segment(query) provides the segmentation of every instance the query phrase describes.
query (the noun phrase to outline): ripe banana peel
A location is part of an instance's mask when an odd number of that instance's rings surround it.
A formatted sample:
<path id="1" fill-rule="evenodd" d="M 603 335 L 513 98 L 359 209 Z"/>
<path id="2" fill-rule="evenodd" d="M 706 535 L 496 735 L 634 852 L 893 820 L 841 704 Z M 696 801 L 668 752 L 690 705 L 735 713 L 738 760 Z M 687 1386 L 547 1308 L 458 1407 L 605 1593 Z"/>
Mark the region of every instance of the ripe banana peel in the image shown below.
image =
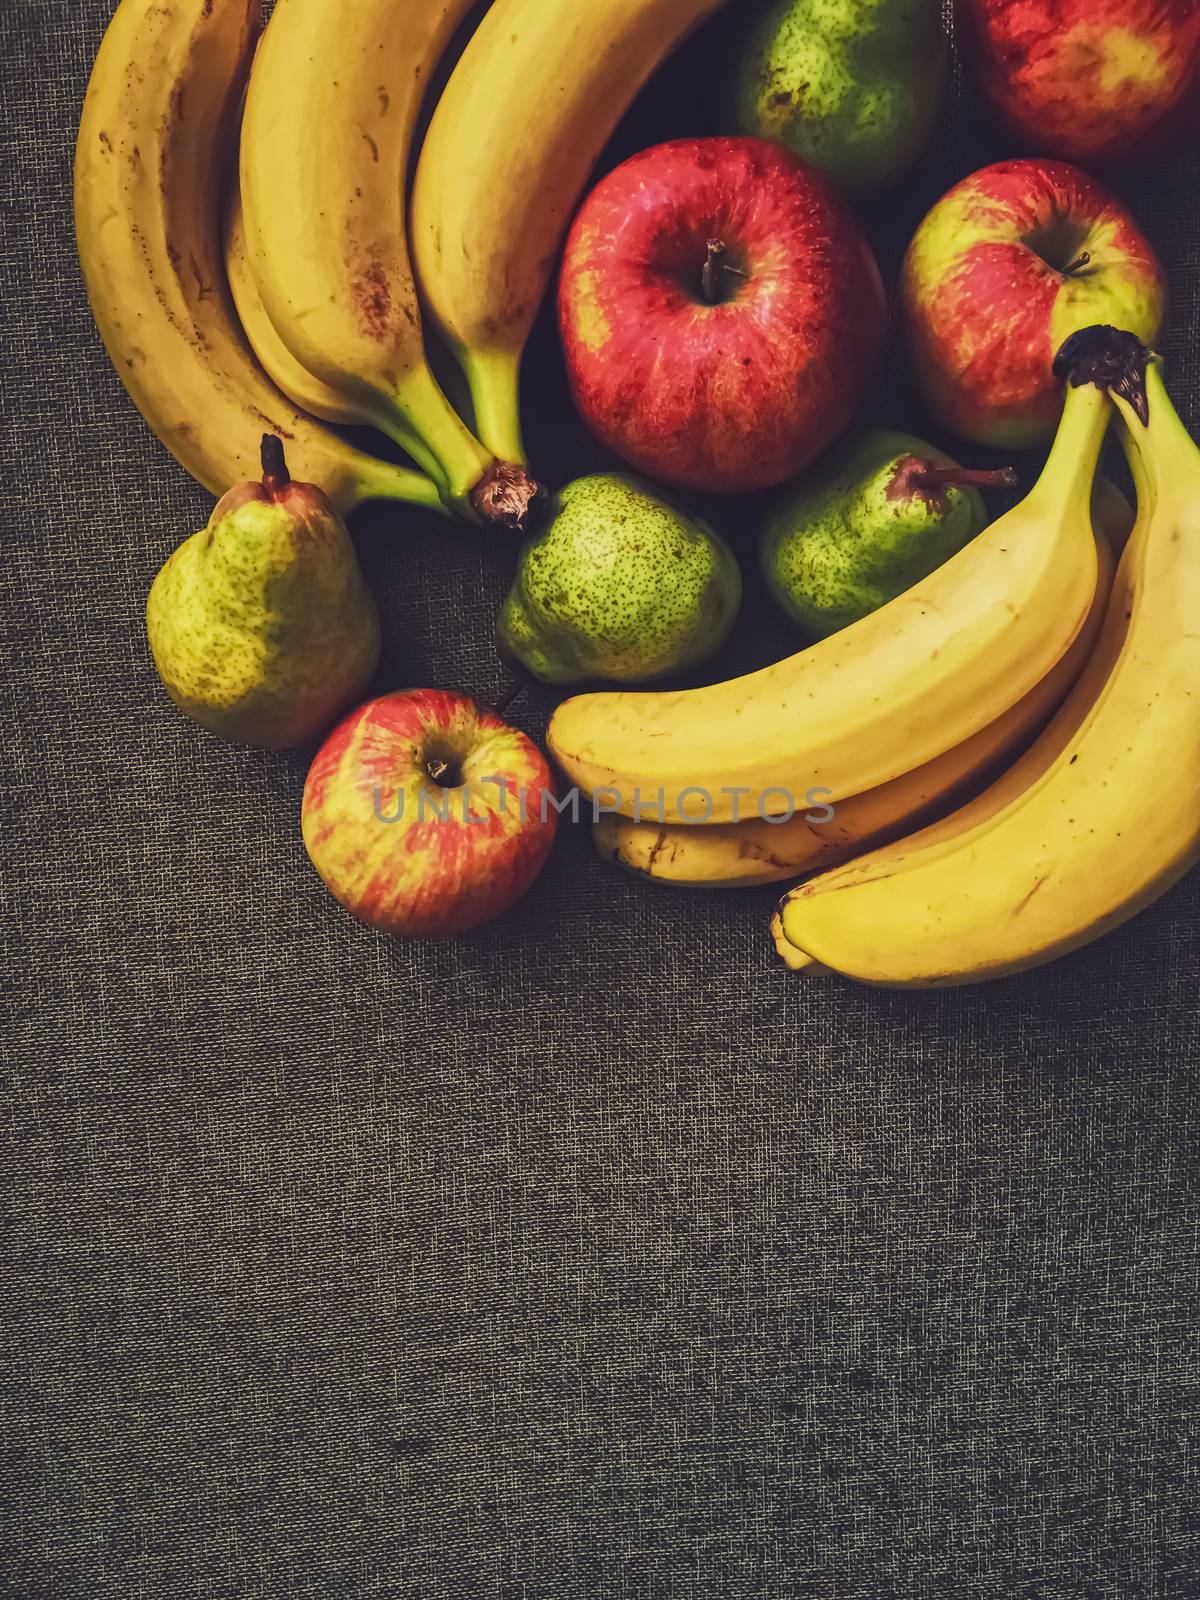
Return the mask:
<path id="1" fill-rule="evenodd" d="M 268 318 L 248 260 L 236 163 L 232 168 L 224 221 L 224 257 L 226 277 L 243 334 L 258 362 L 277 389 L 302 412 L 337 427 L 355 427 L 362 421 L 352 401 L 313 376 L 294 358 Z M 413 489 L 409 496 L 442 516 L 450 515 L 437 486 L 426 474 L 398 467 L 389 469 Z"/>
<path id="2" fill-rule="evenodd" d="M 732 821 L 739 802 L 741 815 L 776 814 L 818 789 L 833 803 L 870 791 L 924 765 L 976 735 L 1032 691 L 1070 647 L 1088 615 L 1097 587 L 1097 556 L 1089 506 L 1098 458 L 1111 413 L 1105 395 L 1093 385 L 1071 387 L 1049 462 L 1031 493 L 928 578 L 866 618 L 776 665 L 712 687 L 681 691 L 593 693 L 568 699 L 554 714 L 548 736 L 552 751 L 572 782 L 628 817 L 664 796 L 659 814 L 667 824 L 689 821 L 689 792 L 700 788 L 713 797 L 712 822 Z"/>
<path id="3" fill-rule="evenodd" d="M 298 476 L 318 486 L 343 513 L 367 498 L 438 504 L 437 490 L 423 475 L 373 459 L 298 410 L 263 374 L 242 336 L 227 289 L 219 244 L 222 179 L 258 27 L 258 0 L 176 0 L 170 7 L 151 0 L 122 0 L 107 29 L 92 71 L 78 135 L 75 168 L 75 219 L 81 266 L 95 320 L 118 375 L 149 427 L 186 470 L 216 495 L 255 475 L 260 436 L 267 431 L 283 439 Z"/>
<path id="4" fill-rule="evenodd" d="M 243 332 L 261 366 L 279 390 L 304 411 L 336 426 L 356 426 L 361 418 L 351 400 L 310 374 L 293 356 L 270 322 L 258 291 L 247 254 L 240 192 L 236 167 L 232 171 L 224 224 L 224 255 L 227 280 Z"/>
<path id="5" fill-rule="evenodd" d="M 964 799 L 1015 756 L 1044 728 L 1080 675 L 1097 640 L 1108 606 L 1115 565 L 1113 548 L 1125 538 L 1133 517 L 1119 490 L 1105 482 L 1094 502 L 1098 565 L 1098 585 L 1085 624 L 1064 656 L 1023 699 L 963 744 L 910 773 L 834 807 L 832 818 L 809 806 L 788 821 L 769 822 L 757 817 L 721 825 L 664 825 L 607 814 L 593 822 L 593 843 L 602 857 L 668 886 L 733 889 L 769 884 L 813 872 L 915 826 Z"/>
<path id="6" fill-rule="evenodd" d="M 296 362 L 350 402 L 358 421 L 388 432 L 435 481 L 447 502 L 468 516 L 519 526 L 536 487 L 520 467 L 500 465 L 456 416 L 427 364 L 408 248 L 404 198 L 413 132 L 427 83 L 473 0 L 357 0 L 350 10 L 326 0 L 279 0 L 260 43 L 246 99 L 240 146 L 240 182 L 248 259 L 268 318 Z"/>
<path id="7" fill-rule="evenodd" d="M 723 0 L 494 0 L 456 66 L 434 113 L 421 151 L 411 206 L 412 248 L 423 300 L 468 375 L 479 436 L 502 460 L 523 460 L 517 391 L 521 355 L 548 285 L 562 240 L 589 174 L 621 117 L 650 75 L 693 29 L 724 4 Z"/>
<path id="8" fill-rule="evenodd" d="M 1099 643 L 1063 710 L 1020 762 L 980 797 L 933 827 L 802 884 L 782 904 L 775 937 L 792 967 L 829 969 L 867 983 L 901 987 L 937 987 L 989 980 L 1048 962 L 1110 931 L 1151 903 L 1200 859 L 1200 456 L 1170 402 L 1159 363 L 1129 334 L 1091 329 L 1068 344 L 1107 351 L 1113 359 L 1112 402 L 1122 417 L 1121 437 L 1138 491 L 1138 520 L 1121 561 Z"/>

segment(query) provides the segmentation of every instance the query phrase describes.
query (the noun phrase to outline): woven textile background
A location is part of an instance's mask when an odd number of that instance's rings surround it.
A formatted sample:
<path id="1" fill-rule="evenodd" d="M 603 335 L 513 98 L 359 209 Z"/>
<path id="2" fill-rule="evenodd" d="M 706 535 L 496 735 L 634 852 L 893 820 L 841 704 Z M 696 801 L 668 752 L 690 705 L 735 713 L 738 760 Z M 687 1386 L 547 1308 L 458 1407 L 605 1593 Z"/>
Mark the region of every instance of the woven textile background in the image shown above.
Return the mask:
<path id="1" fill-rule="evenodd" d="M 1119 934 L 1054 967 L 981 990 L 904 997 L 788 976 L 765 937 L 773 891 L 734 897 L 657 892 L 594 861 L 585 827 L 568 830 L 530 899 L 497 926 L 445 947 L 392 943 L 357 926 L 328 897 L 306 861 L 296 821 L 307 757 L 238 751 L 197 732 L 166 704 L 143 643 L 143 596 L 167 550 L 206 519 L 211 503 L 159 449 L 121 392 L 92 329 L 73 254 L 69 176 L 79 101 L 111 0 L 4 0 L 0 10 L 3 367 L 4 905 L 10 968 L 0 1186 L 4 1204 L 0 1593 L 67 1600 L 375 1596 L 414 1600 L 884 1600 L 1186 1600 L 1200 1594 L 1197 1398 L 1198 876 Z M 379 684 L 429 683 L 497 693 L 490 627 L 514 559 L 508 542 L 388 512 L 359 519 L 362 556 L 383 604 L 390 646 Z M 1168 263 L 1176 299 L 1165 350 L 1186 416 L 1200 428 L 1200 163 L 1179 159 L 1119 182 Z M 958 87 L 934 153 L 913 181 L 867 217 L 890 281 L 911 228 L 950 181 L 1005 150 Z M 624 128 L 608 160 L 670 133 L 711 130 L 730 14 L 675 63 Z M 595 459 L 567 416 L 550 326 L 531 357 L 529 428 L 542 469 L 560 479 Z M 790 644 L 754 586 L 721 670 L 764 660 Z M 878 417 L 931 433 L 895 363 L 876 400 Z M 728 502 L 711 513 L 748 552 L 753 508 Z M 515 716 L 539 737 L 554 697 L 533 692 Z"/>

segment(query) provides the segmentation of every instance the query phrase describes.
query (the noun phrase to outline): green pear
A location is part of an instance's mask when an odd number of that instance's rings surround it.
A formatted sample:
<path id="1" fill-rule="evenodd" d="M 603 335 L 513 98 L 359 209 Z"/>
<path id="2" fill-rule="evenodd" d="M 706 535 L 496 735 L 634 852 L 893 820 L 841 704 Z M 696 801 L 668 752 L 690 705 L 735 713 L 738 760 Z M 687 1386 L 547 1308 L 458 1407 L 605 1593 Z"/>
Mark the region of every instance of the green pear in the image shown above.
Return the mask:
<path id="1" fill-rule="evenodd" d="M 497 631 L 499 647 L 544 682 L 566 684 L 596 677 L 620 682 L 647 681 L 695 666 L 714 652 L 726 638 L 741 603 L 741 578 L 737 562 L 724 541 L 704 522 L 679 510 L 646 484 L 623 474 L 608 473 L 580 478 L 560 491 L 545 529 L 522 548 L 516 580 L 502 608 Z"/>
<path id="2" fill-rule="evenodd" d="M 219 501 L 206 528 L 189 538 L 171 555 L 154 580 L 147 602 L 147 632 L 155 665 L 172 701 L 195 722 L 230 741 L 265 747 L 300 745 L 324 733 L 340 712 L 362 694 L 377 668 L 380 645 L 379 617 L 346 528 L 320 489 L 290 481 L 281 443 L 268 435 L 263 442 L 263 481 L 235 487 Z"/>
<path id="3" fill-rule="evenodd" d="M 733 115 L 736 131 L 781 142 L 844 186 L 857 191 L 885 184 L 908 170 L 925 150 L 942 105 L 949 57 L 938 0 L 781 0 L 768 6 L 751 31 L 733 83 Z"/>
<path id="4" fill-rule="evenodd" d="M 782 607 L 813 640 L 825 637 L 875 611 L 935 570 L 984 529 L 988 519 L 979 486 L 1012 486 L 1016 475 L 1009 469 L 987 472 L 968 471 L 931 445 L 902 433 L 874 429 L 842 446 L 811 473 L 780 491 L 771 505 L 761 534 L 760 555 L 765 582 Z"/>

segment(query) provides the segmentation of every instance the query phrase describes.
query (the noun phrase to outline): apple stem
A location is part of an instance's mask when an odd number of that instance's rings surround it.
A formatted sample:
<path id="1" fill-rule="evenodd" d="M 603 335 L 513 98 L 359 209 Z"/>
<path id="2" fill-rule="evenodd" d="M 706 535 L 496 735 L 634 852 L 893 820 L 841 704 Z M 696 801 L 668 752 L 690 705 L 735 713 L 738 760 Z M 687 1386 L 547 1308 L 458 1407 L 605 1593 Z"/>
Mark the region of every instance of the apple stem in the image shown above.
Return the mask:
<path id="1" fill-rule="evenodd" d="M 264 490 L 273 497 L 278 495 L 291 481 L 286 462 L 284 448 L 281 440 L 276 435 L 264 434 L 261 439 L 260 452 L 262 471 L 262 482 Z"/>
<path id="2" fill-rule="evenodd" d="M 1063 269 L 1063 276 L 1068 277 L 1076 276 L 1082 269 L 1089 265 L 1091 261 L 1090 252 L 1084 251 L 1069 265 Z"/>
<path id="3" fill-rule="evenodd" d="M 491 709 L 497 717 L 504 717 L 533 680 L 529 671 L 521 670 L 515 675 Z"/>
<path id="4" fill-rule="evenodd" d="M 710 305 L 716 305 L 724 299 L 724 290 L 721 276 L 723 261 L 727 248 L 723 240 L 710 239 L 707 244 L 706 258 L 701 273 L 701 288 L 704 299 Z"/>
<path id="5" fill-rule="evenodd" d="M 920 490 L 935 490 L 950 487 L 1012 488 L 1019 482 L 1015 468 L 1008 467 L 992 470 L 979 470 L 954 467 L 927 467 L 911 479 L 913 486 Z"/>

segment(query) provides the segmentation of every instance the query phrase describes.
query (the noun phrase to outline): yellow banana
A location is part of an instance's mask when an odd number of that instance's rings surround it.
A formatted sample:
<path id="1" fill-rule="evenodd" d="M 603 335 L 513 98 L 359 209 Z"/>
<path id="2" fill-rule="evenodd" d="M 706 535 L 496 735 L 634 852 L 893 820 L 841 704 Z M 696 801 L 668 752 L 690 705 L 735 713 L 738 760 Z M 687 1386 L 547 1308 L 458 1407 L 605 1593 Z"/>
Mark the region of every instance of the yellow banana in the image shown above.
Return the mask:
<path id="1" fill-rule="evenodd" d="M 519 525 L 534 489 L 522 468 L 497 463 L 454 413 L 427 364 L 407 242 L 404 197 L 413 130 L 428 80 L 472 0 L 358 0 L 350 7 L 319 0 L 279 0 L 257 52 L 245 107 L 241 139 L 241 193 L 248 258 L 268 317 L 291 354 L 305 369 L 349 400 L 358 420 L 388 432 L 438 483 L 447 501 L 467 515 Z"/>
<path id="2" fill-rule="evenodd" d="M 1079 683 L 1054 722 L 1012 771 L 975 801 L 929 829 L 802 885 L 782 904 L 780 928 L 792 966 L 809 961 L 868 983 L 905 987 L 930 987 L 982 981 L 1045 963 L 1113 929 L 1159 896 L 1200 858 L 1200 456 L 1170 403 L 1156 359 L 1143 380 L 1140 374 L 1112 394 L 1124 422 L 1122 437 L 1138 489 L 1138 520 L 1121 563 L 1099 644 Z"/>
<path id="3" fill-rule="evenodd" d="M 553 753 L 573 783 L 625 816 L 654 805 L 665 822 L 697 821 L 696 789 L 712 800 L 709 822 L 731 821 L 738 803 L 742 815 L 778 814 L 819 788 L 833 803 L 865 792 L 929 762 L 979 732 L 1032 690 L 1070 646 L 1087 616 L 1097 584 L 1097 558 L 1088 501 L 1111 408 L 1097 387 L 1072 387 L 1049 462 L 1031 494 L 929 577 L 869 616 L 781 663 L 713 687 L 681 691 L 595 693 L 568 699 L 554 714 L 548 736 Z"/>
<path id="4" fill-rule="evenodd" d="M 1114 569 L 1113 542 L 1123 540 L 1132 518 L 1120 492 L 1108 484 L 1101 494 L 1104 509 L 1096 518 L 1099 577 L 1096 592 L 1085 624 L 1064 656 L 1023 699 L 970 739 L 914 771 L 832 808 L 833 816 L 823 817 L 820 805 L 808 806 L 788 821 L 769 822 L 757 817 L 719 825 L 666 825 L 614 815 L 602 815 L 593 824 L 593 841 L 600 856 L 671 887 L 740 888 L 769 884 L 814 871 L 901 832 L 965 798 L 1040 732 L 1077 680 L 1094 647 L 1107 609 Z"/>
<path id="5" fill-rule="evenodd" d="M 521 356 L 552 273 L 559 247 L 590 172 L 621 116 L 653 71 L 693 28 L 721 7 L 722 0 L 494 0 L 456 66 L 435 111 L 421 151 L 411 207 L 412 246 L 422 297 L 470 380 L 478 436 L 503 460 L 523 460 L 517 387 Z"/>
<path id="6" fill-rule="evenodd" d="M 373 497 L 436 505 L 438 492 L 423 475 L 372 459 L 296 409 L 265 377 L 241 335 L 225 284 L 220 248 L 219 209 L 224 166 L 258 26 L 258 0 L 122 0 L 104 37 L 91 76 L 79 129 L 75 169 L 75 213 L 79 253 L 93 314 L 117 373 L 148 425 L 184 468 L 215 494 L 256 475 L 260 437 L 267 431 L 283 438 L 297 476 L 320 487 L 342 512 Z"/>
<path id="7" fill-rule="evenodd" d="M 248 260 L 237 170 L 234 165 L 226 207 L 224 227 L 224 254 L 227 279 L 243 332 L 259 362 L 276 387 L 305 413 L 336 426 L 355 427 L 362 421 L 352 401 L 308 372 L 295 358 L 279 336 L 266 313 Z M 420 484 L 422 502 L 444 516 L 449 512 L 435 484 L 426 474 L 398 468 L 405 478 Z"/>
<path id="8" fill-rule="evenodd" d="M 266 313 L 248 260 L 239 186 L 234 169 L 225 214 L 224 251 L 227 280 L 244 333 L 258 360 L 276 386 L 306 413 L 338 426 L 356 426 L 360 419 L 355 405 L 344 395 L 316 378 L 298 362 L 279 336 Z"/>

